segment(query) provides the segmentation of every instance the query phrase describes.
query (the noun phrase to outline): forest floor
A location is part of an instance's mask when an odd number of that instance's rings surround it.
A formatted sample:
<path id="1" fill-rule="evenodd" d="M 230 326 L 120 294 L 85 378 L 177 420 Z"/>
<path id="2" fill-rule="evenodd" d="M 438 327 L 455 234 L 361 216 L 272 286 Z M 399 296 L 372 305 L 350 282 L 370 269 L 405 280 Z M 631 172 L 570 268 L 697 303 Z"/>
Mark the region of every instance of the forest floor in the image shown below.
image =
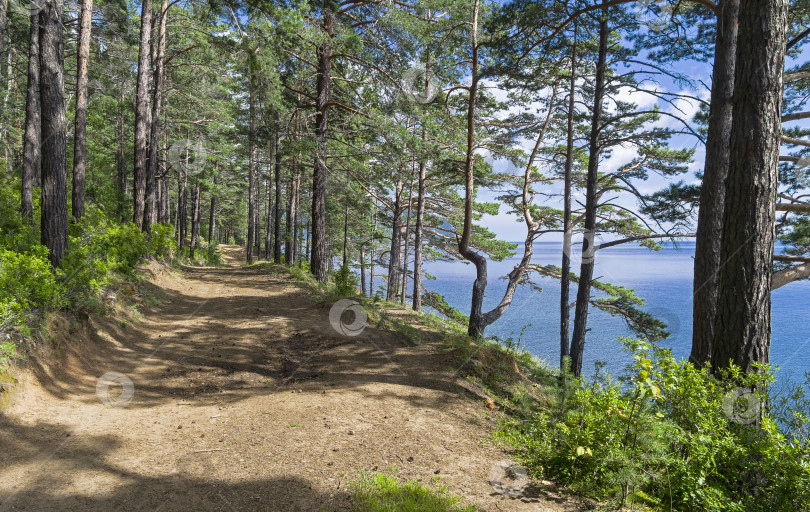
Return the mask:
<path id="1" fill-rule="evenodd" d="M 126 292 L 129 302 L 138 306 L 135 320 L 123 321 L 120 315 L 91 316 L 88 322 L 68 322 L 56 333 L 58 353 L 50 358 L 29 357 L 7 409 L 0 418 L 0 510 L 161 510 L 293 511 L 351 510 L 349 482 L 363 472 L 379 471 L 429 483 L 436 478 L 481 511 L 561 511 L 578 509 L 571 499 L 555 494 L 553 487 L 534 482 L 513 498 L 499 491 L 489 482 L 509 457 L 491 442 L 491 431 L 501 413 L 487 409 L 484 397 L 452 369 L 452 362 L 429 343 L 413 346 L 403 343 L 399 334 L 368 326 L 358 337 L 343 337 L 330 326 L 328 306 L 315 306 L 308 294 L 283 274 L 241 265 L 241 248 L 225 246 L 226 268 L 185 268 L 176 273 L 153 263 L 153 278 Z M 97 394 L 98 378 L 107 372 L 119 372 L 132 380 L 134 394 L 126 407 L 104 405 Z M 126 399 L 114 386 L 108 390 L 113 403 Z"/>

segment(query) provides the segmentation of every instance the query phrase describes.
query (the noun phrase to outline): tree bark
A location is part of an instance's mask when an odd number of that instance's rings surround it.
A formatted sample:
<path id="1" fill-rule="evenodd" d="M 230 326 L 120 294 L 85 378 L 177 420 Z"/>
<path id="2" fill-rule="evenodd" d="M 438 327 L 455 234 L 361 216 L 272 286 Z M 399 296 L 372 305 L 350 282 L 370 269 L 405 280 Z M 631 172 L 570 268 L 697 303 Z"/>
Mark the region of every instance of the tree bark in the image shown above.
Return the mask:
<path id="1" fill-rule="evenodd" d="M 286 221 L 285 246 L 285 261 L 287 265 L 291 265 L 295 257 L 295 240 L 294 231 L 298 213 L 296 207 L 296 199 L 298 191 L 298 168 L 297 159 L 293 161 L 293 171 L 291 176 L 288 194 L 287 216 Z"/>
<path id="2" fill-rule="evenodd" d="M 190 244 L 190 258 L 194 261 L 195 251 L 197 246 L 200 233 L 200 209 L 201 199 L 200 178 L 196 176 L 196 180 L 193 199 L 192 220 L 192 228 Z"/>
<path id="3" fill-rule="evenodd" d="M 255 219 L 254 214 L 255 202 L 254 189 L 255 157 L 255 90 L 254 77 L 251 70 L 249 80 L 249 132 L 248 136 L 249 140 L 249 159 L 248 206 L 248 221 L 246 242 L 245 242 L 247 254 L 247 263 L 252 264 L 254 260 L 253 242 L 254 234 L 254 223 Z"/>
<path id="4" fill-rule="evenodd" d="M 2 55 L 4 50 L 5 38 L 7 27 L 7 22 L 8 0 L 0 0 L 0 55 Z"/>
<path id="5" fill-rule="evenodd" d="M 783 75 L 788 24 L 787 19 L 789 0 L 741 0 L 735 75 L 734 102 L 732 109 L 733 126 L 731 131 L 729 169 L 725 192 L 726 201 L 723 224 L 717 310 L 711 362 L 714 369 L 724 368 L 733 363 L 751 372 L 754 363 L 768 363 L 771 331 L 771 294 L 772 262 L 775 234 L 775 206 L 778 189 L 778 165 L 781 129 L 781 112 L 783 97 Z"/>
<path id="6" fill-rule="evenodd" d="M 151 234 L 151 225 L 157 222 L 157 205 L 155 195 L 155 186 L 158 169 L 159 153 L 160 117 L 162 98 L 162 94 L 165 72 L 164 66 L 167 14 L 169 5 L 167 0 L 162 0 L 160 10 L 160 17 L 156 39 L 156 47 L 152 63 L 153 71 L 152 109 L 150 123 L 147 171 L 145 183 L 144 231 Z"/>
<path id="7" fill-rule="evenodd" d="M 401 284 L 400 295 L 400 304 L 404 306 L 407 293 L 407 277 L 409 250 L 411 216 L 411 208 L 413 197 L 412 195 L 414 186 L 414 173 L 412 172 L 407 205 L 407 211 L 404 234 L 402 260 Z"/>
<path id="8" fill-rule="evenodd" d="M 477 98 L 477 94 L 480 78 L 479 71 L 478 22 L 479 0 L 475 0 L 473 8 L 473 20 L 471 29 L 472 37 L 472 58 L 471 81 L 469 89 L 469 98 L 466 119 L 467 126 L 465 166 L 464 167 L 465 189 L 463 231 L 459 243 L 459 253 L 467 260 L 473 263 L 476 269 L 476 278 L 473 285 L 470 316 L 468 328 L 468 335 L 476 338 L 483 335 L 484 329 L 482 314 L 482 309 L 484 294 L 487 284 L 487 265 L 485 257 L 471 249 L 470 244 L 472 233 L 472 222 L 475 193 L 474 171 L 475 143 L 475 113 Z"/>
<path id="9" fill-rule="evenodd" d="M 33 189 L 36 178 L 41 173 L 41 151 L 40 86 L 39 15 L 30 16 L 29 57 L 27 79 L 26 114 L 23 147 L 23 168 L 21 188 L 21 211 L 23 216 L 29 223 L 33 224 Z"/>
<path id="10" fill-rule="evenodd" d="M 152 0 L 142 0 L 140 37 L 136 92 L 135 125 L 133 198 L 133 221 L 139 228 L 143 228 L 143 222 L 145 207 L 145 198 L 148 167 L 148 153 L 150 118 L 149 79 L 151 34 L 152 26 Z"/>
<path id="11" fill-rule="evenodd" d="M 581 375 L 583 354 L 587 329 L 587 321 L 594 266 L 594 239 L 597 209 L 598 170 L 600 151 L 599 133 L 601 125 L 605 81 L 608 35 L 607 9 L 603 9 L 600 24 L 600 41 L 595 83 L 593 114 L 589 144 L 590 148 L 586 190 L 586 200 L 584 225 L 585 233 L 582 250 L 582 261 L 580 269 L 580 279 L 578 285 L 574 323 L 570 352 L 572 373 L 576 376 Z"/>
<path id="12" fill-rule="evenodd" d="M 693 287 L 693 322 L 692 345 L 689 360 L 698 367 L 704 366 L 711 357 L 717 301 L 718 274 L 721 266 L 721 244 L 726 181 L 730 157 L 729 144 L 732 122 L 732 99 L 734 88 L 735 58 L 738 28 L 739 0 L 722 0 L 719 4 L 720 12 L 718 16 L 710 105 L 710 116 L 707 136 L 703 183 L 701 190 L 696 238 Z"/>
<path id="13" fill-rule="evenodd" d="M 254 204 L 256 205 L 254 213 L 254 242 L 257 259 L 261 259 L 261 225 L 260 221 L 261 217 L 261 192 L 262 188 L 260 185 L 260 175 L 258 172 L 254 179 L 255 200 Z"/>
<path id="14" fill-rule="evenodd" d="M 276 132 L 275 149 L 275 167 L 274 171 L 275 189 L 274 220 L 274 236 L 273 259 L 274 263 L 280 263 L 281 259 L 281 163 L 280 140 L 278 132 Z M 276 121 L 278 127 L 280 119 L 277 114 Z"/>
<path id="15" fill-rule="evenodd" d="M 370 250 L 370 261 L 369 296 L 372 297 L 376 296 L 374 288 L 375 266 L 375 251 L 376 241 L 373 237 Z M 372 236 L 376 234 L 378 218 L 378 211 L 377 200 L 375 197 L 374 202 L 374 206 L 373 223 L 374 221 Z"/>
<path id="16" fill-rule="evenodd" d="M 364 245 L 360 244 L 359 249 L 360 276 L 361 280 L 360 282 L 361 288 L 361 294 L 366 297 L 366 275 L 365 256 L 365 252 Z"/>
<path id="17" fill-rule="evenodd" d="M 57 267 L 67 251 L 68 241 L 67 185 L 66 164 L 66 118 L 64 85 L 63 0 L 52 0 L 42 8 L 39 14 L 40 31 L 39 35 L 40 57 L 40 89 L 42 154 L 41 169 L 42 192 L 41 205 L 41 242 L 49 249 L 49 260 L 53 268 Z"/>
<path id="18" fill-rule="evenodd" d="M 123 78 L 121 80 L 119 100 L 117 106 L 117 114 L 116 118 L 117 132 L 116 166 L 117 168 L 117 187 L 118 215 L 123 223 L 126 219 L 126 205 L 127 183 L 126 167 L 124 150 L 125 120 L 125 82 Z"/>
<path id="19" fill-rule="evenodd" d="M 804 263 L 799 265 L 787 268 L 773 274 L 771 284 L 771 292 L 783 286 L 792 282 L 810 277 L 810 263 Z"/>
<path id="20" fill-rule="evenodd" d="M 317 48 L 318 65 L 315 131 L 316 145 L 316 155 L 314 164 L 312 194 L 312 245 L 310 263 L 310 270 L 317 280 L 321 282 L 326 281 L 326 217 L 325 204 L 327 169 L 328 135 L 328 112 L 330 96 L 332 57 L 332 44 L 331 40 L 334 36 L 335 13 L 328 7 L 324 7 L 323 12 L 323 28 L 326 35 L 324 40 Z"/>
<path id="21" fill-rule="evenodd" d="M 209 245 L 214 243 L 215 225 L 216 217 L 215 219 L 216 197 L 216 193 L 215 189 L 216 183 L 216 179 L 214 177 L 210 203 L 209 218 L 208 241 Z"/>
<path id="22" fill-rule="evenodd" d="M 83 217 L 85 197 L 86 149 L 86 126 L 88 99 L 88 72 L 90 45 L 90 35 L 92 26 L 93 0 L 81 0 L 81 10 L 79 24 L 76 79 L 76 109 L 74 123 L 73 185 L 72 190 L 72 215 L 75 220 Z"/>
<path id="23" fill-rule="evenodd" d="M 397 179 L 395 186 L 395 195 L 392 225 L 392 232 L 390 249 L 386 300 L 394 302 L 398 296 L 399 275 L 401 252 L 401 236 L 402 226 L 401 218 L 403 210 L 402 203 L 403 183 L 401 179 Z"/>
<path id="24" fill-rule="evenodd" d="M 574 25 L 574 36 L 571 51 L 571 70 L 567 119 L 567 145 L 564 175 L 564 187 L 563 250 L 561 266 L 560 330 L 560 371 L 566 367 L 566 360 L 570 355 L 569 343 L 570 309 L 570 258 L 572 246 L 571 207 L 572 172 L 573 166 L 575 97 L 576 93 L 577 24 L 575 20 Z"/>
<path id="25" fill-rule="evenodd" d="M 418 195 L 415 225 L 414 244 L 414 264 L 412 309 L 415 311 L 421 311 L 422 307 L 423 264 L 423 235 L 425 204 L 426 184 L 426 168 L 427 170 L 426 158 L 423 153 L 420 159 L 418 178 L 417 193 Z M 426 131 L 423 125 L 422 138 L 422 143 L 425 144 L 426 140 Z M 429 90 L 429 84 L 426 77 L 426 90 Z"/>
<path id="26" fill-rule="evenodd" d="M 344 217 L 344 231 L 342 257 L 342 266 L 346 267 L 348 263 L 348 258 L 347 254 L 348 246 L 348 231 L 349 207 L 348 202 L 345 206 Z"/>
<path id="27" fill-rule="evenodd" d="M 272 232 L 273 224 L 272 226 L 273 203 L 272 174 L 272 167 L 273 157 L 269 160 L 271 161 L 270 174 L 266 182 L 267 192 L 267 207 L 265 227 L 265 259 L 270 262 L 272 258 Z"/>

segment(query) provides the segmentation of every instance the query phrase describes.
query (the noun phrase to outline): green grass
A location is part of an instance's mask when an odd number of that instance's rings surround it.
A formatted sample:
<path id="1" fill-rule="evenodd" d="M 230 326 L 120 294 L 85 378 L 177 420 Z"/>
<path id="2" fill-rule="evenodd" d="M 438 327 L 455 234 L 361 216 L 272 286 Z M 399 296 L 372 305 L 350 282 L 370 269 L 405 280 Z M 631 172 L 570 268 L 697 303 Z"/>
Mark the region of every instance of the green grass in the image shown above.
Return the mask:
<path id="1" fill-rule="evenodd" d="M 393 476 L 379 473 L 362 474 L 357 480 L 350 482 L 353 503 L 356 509 L 361 512 L 474 512 L 475 508 L 470 505 L 457 505 L 461 498 L 448 494 L 446 486 L 442 485 L 437 482 L 432 486 L 425 485 L 416 480 L 402 481 Z"/>

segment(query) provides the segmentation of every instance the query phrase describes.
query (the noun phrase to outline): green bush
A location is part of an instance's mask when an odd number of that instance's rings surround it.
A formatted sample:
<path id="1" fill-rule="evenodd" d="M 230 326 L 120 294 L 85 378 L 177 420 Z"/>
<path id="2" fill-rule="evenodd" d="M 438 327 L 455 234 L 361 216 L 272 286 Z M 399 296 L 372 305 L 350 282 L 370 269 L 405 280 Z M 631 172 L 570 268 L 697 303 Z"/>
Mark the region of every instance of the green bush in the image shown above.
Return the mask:
<path id="1" fill-rule="evenodd" d="M 343 265 L 340 269 L 335 272 L 332 279 L 333 290 L 330 290 L 333 294 L 342 297 L 351 297 L 357 294 L 358 281 L 356 276 L 352 273 L 347 265 Z"/>
<path id="2" fill-rule="evenodd" d="M 539 413 L 528 422 L 512 421 L 505 423 L 497 436 L 514 446 L 519 457 L 537 474 L 556 479 L 573 490 L 623 505 L 630 503 L 668 510 L 793 511 L 807 510 L 810 502 L 810 445 L 796 436 L 789 437 L 780 432 L 764 406 L 751 416 L 737 415 L 734 398 L 745 389 L 759 389 L 747 398 L 749 405 L 768 404 L 765 390 L 773 379 L 770 370 L 764 367 L 757 373 L 745 374 L 733 367 L 723 370 L 717 378 L 695 368 L 687 361 L 677 361 L 669 351 L 659 349 L 644 341 L 624 340 L 635 361 L 618 382 L 599 374 L 592 382 L 569 379 L 560 392 L 557 408 Z"/>
<path id="3" fill-rule="evenodd" d="M 44 309 L 60 307 L 62 305 L 61 288 L 52 272 L 48 258 L 48 250 L 43 246 L 37 245 L 32 247 L 26 252 L 20 253 L 0 248 L 0 328 L 11 326 L 17 326 L 26 322 L 31 314 Z"/>
<path id="4" fill-rule="evenodd" d="M 114 270 L 126 275 L 131 275 L 135 269 L 143 260 L 147 253 L 147 245 L 145 235 L 135 224 L 130 222 L 126 224 L 109 227 L 104 240 L 105 248 L 108 254 L 114 258 L 115 262 Z"/>
<path id="5" fill-rule="evenodd" d="M 148 253 L 157 259 L 162 260 L 171 260 L 177 253 L 177 243 L 175 236 L 174 227 L 170 224 L 161 224 L 157 223 L 152 225 L 151 232 L 151 238 L 149 242 Z"/>
<path id="6" fill-rule="evenodd" d="M 215 243 L 211 243 L 209 242 L 206 249 L 203 254 L 205 260 L 205 264 L 209 266 L 217 266 L 222 264 L 222 254 L 218 249 L 218 245 Z"/>

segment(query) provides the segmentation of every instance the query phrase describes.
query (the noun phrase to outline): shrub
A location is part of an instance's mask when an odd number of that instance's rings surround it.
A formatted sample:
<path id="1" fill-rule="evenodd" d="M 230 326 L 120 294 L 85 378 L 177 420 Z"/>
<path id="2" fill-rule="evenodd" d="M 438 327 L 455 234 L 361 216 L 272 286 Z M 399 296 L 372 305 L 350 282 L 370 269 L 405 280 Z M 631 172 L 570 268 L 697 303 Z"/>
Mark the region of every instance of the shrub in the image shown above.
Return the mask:
<path id="1" fill-rule="evenodd" d="M 101 245 L 106 251 L 115 260 L 114 269 L 119 272 L 129 276 L 148 253 L 146 239 L 144 233 L 132 222 L 126 224 L 115 226 L 111 226 L 108 230 Z M 96 257 L 102 257 L 98 253 Z"/>
<path id="2" fill-rule="evenodd" d="M 752 404 L 768 404 L 765 390 L 773 379 L 770 369 L 764 366 L 757 372 L 745 374 L 733 366 L 719 372 L 718 379 L 696 368 L 687 361 L 676 361 L 669 351 L 659 349 L 644 341 L 624 340 L 635 361 L 618 382 L 598 374 L 594 381 L 570 380 L 560 390 L 557 408 L 540 412 L 528 422 L 506 422 L 497 437 L 515 446 L 518 455 L 535 473 L 554 478 L 577 491 L 624 505 L 628 502 L 673 510 L 730 510 L 735 511 L 806 510 L 810 499 L 810 446 L 795 437 L 789 438 L 782 434 L 763 406 L 760 422 L 755 422 L 756 414 L 743 421 L 730 410 L 739 390 L 758 389 L 750 398 Z"/>
<path id="3" fill-rule="evenodd" d="M 110 255 L 107 249 L 107 240 L 103 235 L 95 236 L 86 235 L 82 237 L 70 237 L 68 250 L 57 271 L 57 279 L 63 291 L 65 304 L 75 308 L 98 305 L 97 296 L 99 292 L 109 281 L 111 270 L 116 267 L 116 259 L 114 255 Z M 126 248 L 119 248 L 120 251 L 125 253 Z"/>
<path id="4" fill-rule="evenodd" d="M 149 242 L 148 251 L 149 254 L 159 260 L 169 260 L 177 254 L 177 243 L 174 234 L 174 227 L 170 224 L 162 224 L 158 223 L 152 225 L 151 232 L 151 238 Z"/>
<path id="5" fill-rule="evenodd" d="M 61 288 L 52 272 L 48 258 L 48 250 L 43 246 L 37 245 L 32 247 L 26 252 L 20 253 L 0 248 L 0 328 L 10 326 L 18 326 L 26 322 L 33 312 L 48 308 L 60 307 L 62 303 L 61 294 Z"/>
<path id="6" fill-rule="evenodd" d="M 218 250 L 218 246 L 215 242 L 213 243 L 209 243 L 203 255 L 205 260 L 205 264 L 209 266 L 217 266 L 222 264 L 222 253 Z"/>
<path id="7" fill-rule="evenodd" d="M 347 265 L 343 265 L 340 269 L 335 272 L 332 279 L 333 287 L 332 293 L 341 297 L 348 297 L 355 296 L 357 293 L 358 281 L 356 276 L 352 273 Z"/>

